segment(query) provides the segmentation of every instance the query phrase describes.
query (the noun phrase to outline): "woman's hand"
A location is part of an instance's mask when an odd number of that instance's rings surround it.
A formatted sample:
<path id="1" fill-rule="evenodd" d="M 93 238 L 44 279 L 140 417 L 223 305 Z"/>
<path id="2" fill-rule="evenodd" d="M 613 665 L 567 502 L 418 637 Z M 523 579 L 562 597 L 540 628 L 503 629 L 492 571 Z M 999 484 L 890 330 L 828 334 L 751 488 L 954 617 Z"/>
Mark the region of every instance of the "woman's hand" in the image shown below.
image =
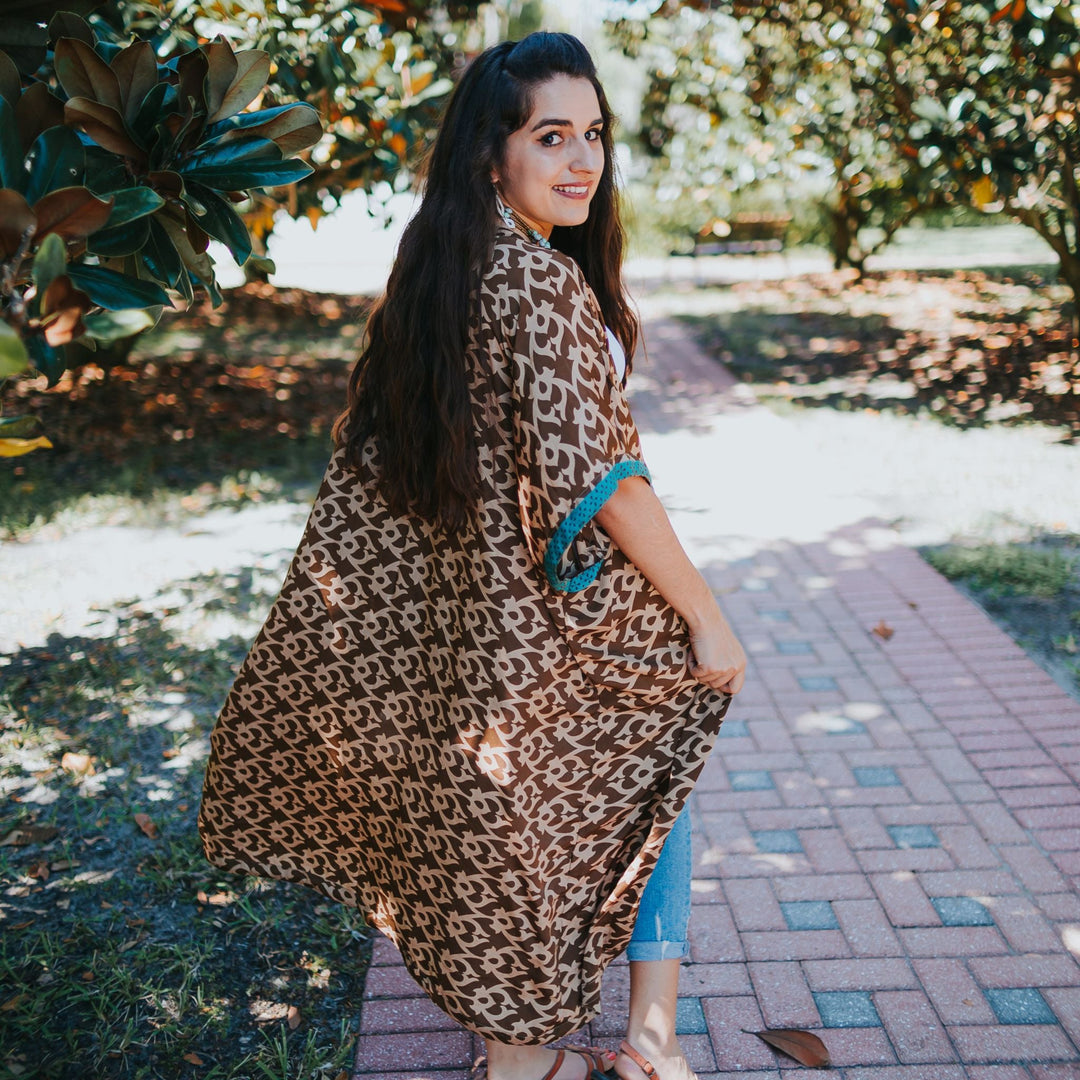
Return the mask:
<path id="1" fill-rule="evenodd" d="M 706 624 L 690 627 L 690 638 L 693 656 L 690 666 L 690 674 L 701 683 L 721 692 L 732 694 L 738 693 L 743 685 L 747 659 L 743 648 L 723 616 L 719 616 Z"/>

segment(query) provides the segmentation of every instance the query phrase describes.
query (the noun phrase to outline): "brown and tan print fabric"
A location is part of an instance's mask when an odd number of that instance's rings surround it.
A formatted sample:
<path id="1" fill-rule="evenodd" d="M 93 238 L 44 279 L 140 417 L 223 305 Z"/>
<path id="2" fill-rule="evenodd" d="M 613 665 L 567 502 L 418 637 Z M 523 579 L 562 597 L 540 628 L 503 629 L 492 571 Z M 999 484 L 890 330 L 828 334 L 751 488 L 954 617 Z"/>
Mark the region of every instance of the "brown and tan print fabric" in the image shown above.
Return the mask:
<path id="1" fill-rule="evenodd" d="M 691 679 L 686 624 L 596 524 L 585 524 L 559 563 L 555 588 L 543 565 L 549 542 L 574 509 L 596 507 L 595 487 L 616 468 L 641 470 L 639 439 L 611 361 L 598 304 L 574 260 L 501 227 L 474 308 L 468 353 L 483 489 L 480 525 L 447 540 L 419 518 L 392 515 L 377 491 L 378 451 L 370 440 L 359 472 L 343 469 L 340 451 L 333 454 L 284 585 L 236 678 L 214 730 L 198 824 L 206 855 L 219 868 L 302 883 L 359 910 L 398 945 L 407 968 L 436 1004 L 469 1030 L 503 1041 L 541 1044 L 579 1029 L 598 1012 L 601 975 L 630 939 L 641 894 L 668 832 L 697 780 L 730 699 Z"/>

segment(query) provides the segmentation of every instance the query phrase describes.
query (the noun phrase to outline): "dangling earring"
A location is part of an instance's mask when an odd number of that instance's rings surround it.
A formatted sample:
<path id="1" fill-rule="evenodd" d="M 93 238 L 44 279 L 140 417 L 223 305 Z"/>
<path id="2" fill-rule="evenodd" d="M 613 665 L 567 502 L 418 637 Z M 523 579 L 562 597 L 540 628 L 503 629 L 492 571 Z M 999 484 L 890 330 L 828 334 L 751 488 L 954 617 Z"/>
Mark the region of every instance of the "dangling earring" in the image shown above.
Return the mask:
<path id="1" fill-rule="evenodd" d="M 497 182 L 493 180 L 492 185 L 495 191 L 495 195 L 497 211 L 509 229 L 524 229 L 532 239 L 543 248 L 550 250 L 551 246 L 549 240 L 522 219 L 520 215 L 504 202 L 501 197 L 497 186 Z"/>

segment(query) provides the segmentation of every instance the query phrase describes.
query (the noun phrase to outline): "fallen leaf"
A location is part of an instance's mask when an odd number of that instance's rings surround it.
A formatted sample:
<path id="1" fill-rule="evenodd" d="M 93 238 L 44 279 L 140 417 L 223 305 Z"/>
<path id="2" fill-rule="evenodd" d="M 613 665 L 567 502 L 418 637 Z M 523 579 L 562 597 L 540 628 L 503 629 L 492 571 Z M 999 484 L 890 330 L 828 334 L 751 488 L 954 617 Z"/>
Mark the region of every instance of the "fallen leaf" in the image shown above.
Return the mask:
<path id="1" fill-rule="evenodd" d="M 210 902 L 205 891 L 200 889 L 196 895 L 197 901 L 202 904 L 206 904 Z"/>
<path id="2" fill-rule="evenodd" d="M 140 918 L 128 917 L 125 921 L 126 926 L 129 928 L 138 928 L 143 927 L 147 924 L 147 920 Z"/>
<path id="3" fill-rule="evenodd" d="M 61 759 L 61 768 L 77 776 L 84 776 L 93 775 L 94 769 L 92 758 L 89 754 L 74 753 L 69 751 L 64 753 Z"/>
<path id="4" fill-rule="evenodd" d="M 796 1029 L 776 1029 L 752 1032 L 741 1029 L 746 1033 L 755 1035 L 781 1052 L 808 1067 L 821 1068 L 830 1066 L 830 1061 L 828 1051 L 821 1039 L 812 1033 Z"/>
<path id="5" fill-rule="evenodd" d="M 96 977 L 93 971 L 88 970 L 83 972 L 81 976 L 82 980 L 87 981 L 91 981 Z"/>
<path id="6" fill-rule="evenodd" d="M 0 846 L 24 846 L 34 843 L 42 843 L 52 839 L 60 832 L 56 826 L 31 824 L 13 829 L 0 840 Z"/>
<path id="7" fill-rule="evenodd" d="M 48 860 L 42 860 L 32 866 L 27 872 L 29 877 L 36 878 L 46 882 L 50 874 Z"/>
<path id="8" fill-rule="evenodd" d="M 134 820 L 144 834 L 152 839 L 157 837 L 158 832 L 157 827 L 147 813 L 135 813 Z"/>
<path id="9" fill-rule="evenodd" d="M 183 1060 L 194 1065 L 203 1065 L 204 1061 L 194 1052 L 188 1052 L 183 1055 Z"/>
<path id="10" fill-rule="evenodd" d="M 294 1030 L 301 1024 L 301 1017 L 300 1010 L 295 1005 L 290 1005 L 287 1012 L 286 1019 L 287 1024 L 290 1030 Z"/>
<path id="11" fill-rule="evenodd" d="M 81 865 L 77 860 L 59 860 L 50 863 L 50 869 L 53 871 L 60 871 L 75 868 Z"/>
<path id="12" fill-rule="evenodd" d="M 20 993 L 4 1002 L 0 1007 L 0 1011 L 12 1011 L 18 1008 L 28 995 L 24 993 Z"/>
<path id="13" fill-rule="evenodd" d="M 889 640 L 895 632 L 893 628 L 886 624 L 884 620 L 880 620 L 878 624 L 872 628 L 872 632 L 884 640 Z"/>
<path id="14" fill-rule="evenodd" d="M 34 923 L 35 919 L 31 919 L 15 924 L 8 929 L 12 930 L 19 930 L 27 928 Z"/>

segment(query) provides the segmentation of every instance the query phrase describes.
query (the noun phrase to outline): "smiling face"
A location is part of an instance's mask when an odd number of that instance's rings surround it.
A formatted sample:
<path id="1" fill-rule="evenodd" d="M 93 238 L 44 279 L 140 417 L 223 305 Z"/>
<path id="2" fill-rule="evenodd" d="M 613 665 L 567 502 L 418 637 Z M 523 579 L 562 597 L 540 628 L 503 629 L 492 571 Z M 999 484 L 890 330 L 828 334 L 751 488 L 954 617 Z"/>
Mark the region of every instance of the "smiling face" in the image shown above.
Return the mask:
<path id="1" fill-rule="evenodd" d="M 603 118 L 595 89 L 589 79 L 558 75 L 536 86 L 533 91 L 533 111 L 526 123 L 507 138 L 503 168 L 496 172 L 502 199 L 545 237 L 549 237 L 554 225 L 568 226 L 584 224 L 604 167 L 604 149 L 601 139 Z"/>

